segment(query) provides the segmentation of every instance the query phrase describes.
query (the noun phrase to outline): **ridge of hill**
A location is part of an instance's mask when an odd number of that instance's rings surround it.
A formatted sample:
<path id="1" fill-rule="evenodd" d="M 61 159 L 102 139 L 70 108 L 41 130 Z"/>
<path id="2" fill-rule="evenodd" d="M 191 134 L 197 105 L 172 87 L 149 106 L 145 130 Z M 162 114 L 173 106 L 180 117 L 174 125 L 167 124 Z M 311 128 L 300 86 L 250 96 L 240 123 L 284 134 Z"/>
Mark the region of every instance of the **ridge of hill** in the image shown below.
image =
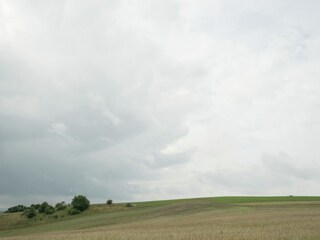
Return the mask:
<path id="1" fill-rule="evenodd" d="M 40 216 L 32 220 L 24 218 L 18 213 L 0 214 L 0 238 L 15 237 L 14 239 L 61 239 L 62 235 L 68 237 L 64 239 L 78 239 L 79 234 L 95 239 L 103 239 L 104 234 L 109 235 L 114 233 L 115 237 L 109 239 L 125 239 L 126 234 L 132 233 L 130 239 L 149 239 L 151 234 L 156 239 L 170 239 L 169 234 L 176 233 L 176 239 L 188 239 L 189 235 L 194 237 L 189 239 L 209 239 L 213 236 L 219 236 L 222 230 L 226 239 L 240 239 L 234 234 L 236 230 L 240 231 L 239 226 L 248 231 L 252 230 L 252 234 L 246 235 L 244 239 L 251 239 L 250 235 L 255 236 L 257 227 L 261 230 L 270 227 L 274 231 L 269 233 L 277 234 L 276 228 L 281 232 L 281 226 L 290 227 L 292 234 L 300 234 L 295 232 L 295 226 L 306 224 L 312 229 L 319 229 L 310 233 L 320 237 L 320 197 L 299 196 L 273 197 L 245 197 L 236 196 L 232 197 L 224 197 L 181 199 L 140 202 L 133 203 L 133 207 L 128 207 L 123 203 L 109 205 L 105 204 L 92 204 L 88 210 L 81 214 L 72 216 L 63 211 L 59 211 L 51 216 Z M 271 235 L 265 234 L 271 239 L 279 239 Z M 193 235 L 198 234 L 207 238 L 200 238 Z M 305 239 L 303 238 L 287 238 L 291 239 Z M 227 238 L 228 233 L 232 238 Z"/>

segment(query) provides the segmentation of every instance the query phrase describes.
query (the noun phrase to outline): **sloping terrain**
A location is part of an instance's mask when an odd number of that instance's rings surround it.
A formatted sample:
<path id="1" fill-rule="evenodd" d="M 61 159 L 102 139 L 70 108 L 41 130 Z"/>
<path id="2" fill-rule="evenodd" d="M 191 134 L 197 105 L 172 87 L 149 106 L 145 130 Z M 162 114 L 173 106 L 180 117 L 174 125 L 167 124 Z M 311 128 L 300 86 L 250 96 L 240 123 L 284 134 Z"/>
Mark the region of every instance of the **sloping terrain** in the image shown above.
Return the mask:
<path id="1" fill-rule="evenodd" d="M 115 204 L 111 205 L 101 204 L 92 205 L 88 211 L 78 215 L 70 216 L 62 211 L 48 217 L 40 217 L 30 220 L 23 218 L 18 214 L 0 214 L 0 238 L 7 239 L 127 239 L 259 239 L 320 239 L 320 197 L 219 197 L 215 198 L 183 199 L 134 203 L 134 207 L 128 207 L 124 204 Z"/>

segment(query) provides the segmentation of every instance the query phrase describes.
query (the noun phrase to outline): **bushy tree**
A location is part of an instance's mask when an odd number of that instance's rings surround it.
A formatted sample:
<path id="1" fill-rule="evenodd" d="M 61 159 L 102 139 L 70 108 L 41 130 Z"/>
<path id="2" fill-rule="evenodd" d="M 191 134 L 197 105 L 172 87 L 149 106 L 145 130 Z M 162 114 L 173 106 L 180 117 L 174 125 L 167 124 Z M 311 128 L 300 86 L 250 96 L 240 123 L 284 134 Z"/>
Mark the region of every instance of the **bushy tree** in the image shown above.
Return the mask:
<path id="1" fill-rule="evenodd" d="M 49 205 L 45 208 L 45 209 L 44 213 L 48 215 L 51 214 L 53 214 L 55 212 L 55 208 L 53 206 Z"/>
<path id="2" fill-rule="evenodd" d="M 18 205 L 13 207 L 7 208 L 9 209 L 5 212 L 10 213 L 22 212 L 27 209 L 27 207 L 23 205 Z"/>
<path id="3" fill-rule="evenodd" d="M 81 213 L 81 211 L 77 209 L 73 208 L 70 208 L 68 211 L 69 214 L 74 215 Z"/>
<path id="4" fill-rule="evenodd" d="M 25 209 L 22 215 L 25 216 L 30 219 L 31 218 L 36 217 L 37 212 L 36 209 L 35 209 L 31 207 L 32 208 L 29 208 Z"/>
<path id="5" fill-rule="evenodd" d="M 111 205 L 113 201 L 110 199 L 108 201 L 107 199 L 107 204 L 110 205 Z"/>
<path id="6" fill-rule="evenodd" d="M 41 204 L 32 204 L 31 207 L 37 210 L 40 208 Z"/>
<path id="7" fill-rule="evenodd" d="M 40 207 L 38 209 L 39 213 L 44 213 L 46 209 L 49 205 L 47 202 L 42 202 L 44 203 L 40 204 Z"/>
<path id="8" fill-rule="evenodd" d="M 86 197 L 82 195 L 77 195 L 79 196 L 75 196 L 72 201 L 71 204 L 73 208 L 82 212 L 83 211 L 89 208 L 90 204 L 90 202 Z"/>
<path id="9" fill-rule="evenodd" d="M 61 202 L 56 204 L 55 207 L 57 211 L 64 210 L 67 206 L 65 202 L 63 201 Z"/>

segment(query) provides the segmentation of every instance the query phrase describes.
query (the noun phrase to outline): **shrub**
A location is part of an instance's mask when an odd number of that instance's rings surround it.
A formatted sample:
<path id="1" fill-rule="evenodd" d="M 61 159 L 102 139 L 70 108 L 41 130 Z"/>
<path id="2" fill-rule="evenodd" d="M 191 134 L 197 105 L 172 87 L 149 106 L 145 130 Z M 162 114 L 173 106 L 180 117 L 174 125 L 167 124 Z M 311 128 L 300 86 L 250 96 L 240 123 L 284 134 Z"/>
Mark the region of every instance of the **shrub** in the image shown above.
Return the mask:
<path id="1" fill-rule="evenodd" d="M 9 209 L 5 212 L 7 213 L 11 213 L 22 212 L 26 210 L 27 208 L 26 206 L 22 205 L 18 205 L 13 207 L 7 208 Z"/>
<path id="2" fill-rule="evenodd" d="M 39 213 L 44 213 L 46 209 L 49 205 L 47 202 L 42 202 L 44 203 L 40 204 L 40 207 L 38 209 Z"/>
<path id="3" fill-rule="evenodd" d="M 57 211 L 64 210 L 67 206 L 65 202 L 63 201 L 61 202 L 56 204 L 55 207 Z"/>
<path id="4" fill-rule="evenodd" d="M 107 204 L 110 205 L 111 205 L 113 201 L 110 199 L 108 201 L 107 199 Z"/>
<path id="5" fill-rule="evenodd" d="M 39 210 L 40 206 L 42 205 L 40 204 L 33 204 L 32 203 L 31 208 L 33 208 L 37 210 Z"/>
<path id="6" fill-rule="evenodd" d="M 128 203 L 127 202 L 126 207 L 134 207 L 134 205 L 130 203 Z"/>
<path id="7" fill-rule="evenodd" d="M 75 196 L 72 201 L 71 204 L 73 208 L 79 210 L 81 212 L 89 208 L 90 204 L 90 202 L 86 197 L 82 195 L 77 195 L 79 196 Z"/>
<path id="8" fill-rule="evenodd" d="M 53 214 L 55 211 L 54 207 L 50 205 L 48 205 L 45 209 L 44 213 L 48 215 L 51 214 Z"/>
<path id="9" fill-rule="evenodd" d="M 32 208 L 27 208 L 29 209 L 25 209 L 22 215 L 25 216 L 30 219 L 36 216 L 37 212 L 36 209 Z"/>
<path id="10" fill-rule="evenodd" d="M 81 213 L 81 211 L 77 209 L 73 208 L 70 208 L 68 211 L 69 214 L 71 215 L 75 215 Z"/>

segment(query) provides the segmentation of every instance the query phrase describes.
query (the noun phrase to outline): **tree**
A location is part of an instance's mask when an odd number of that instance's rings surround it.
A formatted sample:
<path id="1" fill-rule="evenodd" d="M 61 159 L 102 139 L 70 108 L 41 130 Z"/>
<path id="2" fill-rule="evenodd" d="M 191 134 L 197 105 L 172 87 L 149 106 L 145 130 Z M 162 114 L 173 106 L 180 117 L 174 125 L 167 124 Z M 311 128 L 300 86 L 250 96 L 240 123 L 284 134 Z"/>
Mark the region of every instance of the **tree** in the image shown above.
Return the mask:
<path id="1" fill-rule="evenodd" d="M 49 205 L 45 208 L 45 209 L 44 213 L 48 215 L 51 214 L 53 214 L 55 212 L 55 208 L 53 206 Z"/>
<path id="2" fill-rule="evenodd" d="M 71 204 L 73 208 L 82 212 L 83 211 L 89 208 L 90 204 L 90 202 L 86 197 L 82 195 L 77 195 L 79 196 L 75 196 L 72 201 Z"/>
<path id="3" fill-rule="evenodd" d="M 78 211 L 80 210 L 74 208 L 70 208 L 68 211 L 69 214 L 71 215 L 75 215 L 81 213 L 81 211 Z"/>
<path id="4" fill-rule="evenodd" d="M 41 204 L 32 204 L 30 207 L 35 209 L 38 210 L 40 208 Z"/>
<path id="5" fill-rule="evenodd" d="M 55 207 L 57 210 L 57 211 L 64 210 L 67 206 L 65 202 L 63 201 L 61 202 L 56 204 Z"/>
<path id="6" fill-rule="evenodd" d="M 107 204 L 110 205 L 111 205 L 113 201 L 110 199 L 108 201 L 107 199 Z"/>
<path id="7" fill-rule="evenodd" d="M 21 214 L 24 216 L 25 216 L 30 219 L 31 218 L 35 217 L 37 213 L 36 209 L 32 208 L 28 208 Z"/>
<path id="8" fill-rule="evenodd" d="M 40 207 L 38 209 L 39 213 L 44 213 L 46 209 L 49 205 L 47 202 L 42 202 L 44 203 L 40 204 Z"/>
<path id="9" fill-rule="evenodd" d="M 7 213 L 11 213 L 22 212 L 27 209 L 27 207 L 23 205 L 18 205 L 13 207 L 7 208 L 9 209 L 5 212 Z"/>

